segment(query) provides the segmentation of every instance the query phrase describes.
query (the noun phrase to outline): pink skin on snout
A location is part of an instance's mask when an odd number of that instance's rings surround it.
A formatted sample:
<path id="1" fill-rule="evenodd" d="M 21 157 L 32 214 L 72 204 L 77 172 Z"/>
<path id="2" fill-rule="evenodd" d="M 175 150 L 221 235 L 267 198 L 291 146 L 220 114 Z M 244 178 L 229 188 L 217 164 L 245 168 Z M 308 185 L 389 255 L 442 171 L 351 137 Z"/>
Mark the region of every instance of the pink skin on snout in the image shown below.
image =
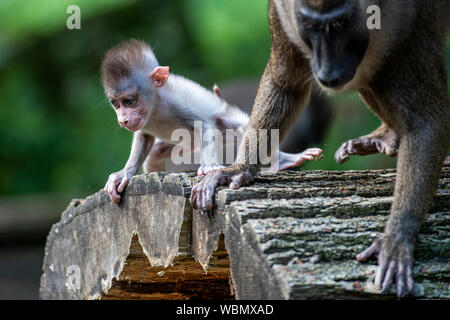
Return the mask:
<path id="1" fill-rule="evenodd" d="M 127 129 L 132 132 L 140 130 L 145 123 L 146 116 L 149 111 L 149 106 L 146 104 L 144 99 L 140 99 L 138 88 L 136 87 L 125 91 L 120 95 L 110 95 L 110 99 L 116 113 L 119 125 L 122 127 Z M 164 86 L 169 76 L 169 67 L 161 67 L 159 66 L 154 69 L 150 75 L 149 78 L 156 89 Z"/>
<path id="2" fill-rule="evenodd" d="M 132 88 L 118 95 L 110 94 L 109 98 L 117 117 L 118 124 L 123 128 L 125 128 L 131 132 L 135 132 L 139 130 L 144 126 L 149 109 L 144 98 L 140 96 L 140 93 L 137 88 Z"/>
<path id="3" fill-rule="evenodd" d="M 144 124 L 145 115 L 147 110 L 146 106 L 143 103 L 138 106 L 134 108 L 123 108 L 115 109 L 117 116 L 118 122 L 121 127 L 126 129 L 132 132 L 135 132 L 141 129 Z"/>

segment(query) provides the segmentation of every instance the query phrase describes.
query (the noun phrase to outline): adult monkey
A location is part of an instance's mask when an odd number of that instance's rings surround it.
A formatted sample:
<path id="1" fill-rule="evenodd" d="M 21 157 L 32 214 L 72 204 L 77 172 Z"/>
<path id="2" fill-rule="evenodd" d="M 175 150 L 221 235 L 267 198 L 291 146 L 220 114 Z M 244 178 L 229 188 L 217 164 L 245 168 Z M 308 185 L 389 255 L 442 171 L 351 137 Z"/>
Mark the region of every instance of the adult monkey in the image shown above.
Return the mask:
<path id="1" fill-rule="evenodd" d="M 364 261 L 377 254 L 379 267 L 375 279 L 376 286 L 384 291 L 388 291 L 395 278 L 398 297 L 413 293 L 413 254 L 416 237 L 436 190 L 443 162 L 450 143 L 450 105 L 447 84 L 447 74 L 444 56 L 446 38 L 450 22 L 450 2 L 446 0 L 398 0 L 394 1 L 372 0 L 269 0 L 269 17 L 272 36 L 272 48 L 270 58 L 262 78 L 247 131 L 251 129 L 279 129 L 281 138 L 304 106 L 310 93 L 311 82 L 315 79 L 324 89 L 334 91 L 357 90 L 367 105 L 383 122 L 380 128 L 367 136 L 345 142 L 336 153 L 336 159 L 340 164 L 351 155 L 362 155 L 381 152 L 394 157 L 398 152 L 397 173 L 393 204 L 384 234 L 366 250 L 357 256 L 358 261 Z M 240 146 L 235 165 L 209 173 L 191 192 L 191 202 L 194 208 L 209 211 L 212 207 L 215 186 L 228 184 L 232 188 L 238 188 L 251 182 L 259 166 L 248 163 L 249 155 L 257 152 L 248 140 L 247 132 Z M 369 30 L 366 24 L 368 16 L 366 12 L 370 5 L 378 5 L 381 9 L 381 30 Z"/>

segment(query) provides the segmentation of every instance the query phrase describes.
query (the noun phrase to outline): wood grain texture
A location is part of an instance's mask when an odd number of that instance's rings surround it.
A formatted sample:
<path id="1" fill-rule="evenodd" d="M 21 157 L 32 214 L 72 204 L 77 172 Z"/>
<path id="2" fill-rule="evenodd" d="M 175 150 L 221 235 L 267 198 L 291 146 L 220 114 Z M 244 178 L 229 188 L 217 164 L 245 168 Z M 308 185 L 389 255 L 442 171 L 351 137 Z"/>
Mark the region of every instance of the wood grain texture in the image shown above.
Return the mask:
<path id="1" fill-rule="evenodd" d="M 395 299 L 394 289 L 385 295 L 374 289 L 372 283 L 376 267 L 375 259 L 362 265 L 355 260 L 355 255 L 365 248 L 383 231 L 392 201 L 395 170 L 335 171 L 337 172 L 315 171 L 285 172 L 259 175 L 252 185 L 236 190 L 221 188 L 216 192 L 216 209 L 212 212 L 202 214 L 191 208 L 188 199 L 191 187 L 200 179 L 191 173 L 173 174 L 154 173 L 135 177 L 125 192 L 123 204 L 114 206 L 102 191 L 82 201 L 74 201 L 62 215 L 62 220 L 52 228 L 47 241 L 44 271 L 41 281 L 41 299 L 79 299 L 92 298 L 119 299 Z M 449 299 L 450 293 L 450 168 L 443 168 L 438 191 L 417 243 L 415 271 L 415 297 L 421 299 Z M 65 271 L 70 264 L 80 266 L 82 277 L 81 289 L 77 291 L 67 289 Z"/>
<path id="2" fill-rule="evenodd" d="M 111 287 L 101 299 L 108 300 L 120 300 L 124 299 L 133 300 L 178 300 L 211 299 L 229 300 L 234 298 L 230 289 L 229 260 L 227 252 L 224 247 L 223 236 L 221 239 L 218 248 L 209 259 L 208 272 L 206 273 L 198 262 L 190 255 L 181 254 L 174 259 L 171 266 L 167 268 L 161 267 L 152 267 L 144 253 L 136 235 L 132 240 L 131 248 L 119 280 L 114 279 Z"/>
<path id="3" fill-rule="evenodd" d="M 184 220 L 184 207 L 186 202 L 185 188 L 190 182 L 187 175 L 156 173 L 133 178 L 124 194 L 122 203 L 118 206 L 112 203 L 103 190 L 81 201 L 77 200 L 72 202 L 62 215 L 61 221 L 53 226 L 47 239 L 40 291 L 40 298 L 45 299 L 97 299 L 110 288 L 112 279 L 119 277 L 130 249 L 130 245 L 133 235 L 137 234 L 144 252 L 152 266 L 169 266 L 179 253 L 179 247 L 186 248 L 188 243 L 180 243 L 180 235 Z M 67 280 L 74 281 L 72 275 L 74 268 L 80 272 L 79 289 L 73 290 L 73 286 L 67 285 Z"/>

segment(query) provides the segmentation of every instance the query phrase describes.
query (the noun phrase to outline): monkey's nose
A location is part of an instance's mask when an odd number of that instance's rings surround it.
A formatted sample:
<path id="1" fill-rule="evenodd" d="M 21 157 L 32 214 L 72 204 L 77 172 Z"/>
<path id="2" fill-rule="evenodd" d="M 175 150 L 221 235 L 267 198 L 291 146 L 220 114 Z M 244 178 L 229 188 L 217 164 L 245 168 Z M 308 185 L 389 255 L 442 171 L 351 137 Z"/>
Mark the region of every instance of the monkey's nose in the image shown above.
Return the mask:
<path id="1" fill-rule="evenodd" d="M 128 120 L 123 120 L 125 121 L 119 121 L 120 126 L 122 127 L 127 126 L 128 122 Z"/>

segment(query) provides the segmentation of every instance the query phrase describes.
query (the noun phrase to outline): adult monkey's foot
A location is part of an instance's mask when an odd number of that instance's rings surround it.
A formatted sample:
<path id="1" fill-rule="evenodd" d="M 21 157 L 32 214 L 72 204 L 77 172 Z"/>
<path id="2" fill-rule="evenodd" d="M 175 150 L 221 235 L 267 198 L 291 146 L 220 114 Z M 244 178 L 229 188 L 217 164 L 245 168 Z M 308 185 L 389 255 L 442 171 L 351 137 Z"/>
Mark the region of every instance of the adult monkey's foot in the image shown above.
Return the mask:
<path id="1" fill-rule="evenodd" d="M 205 164 L 201 164 L 197 171 L 197 175 L 200 176 L 204 176 L 208 174 L 208 173 L 225 167 L 225 166 L 215 163 L 207 164 L 209 163 L 203 163 Z"/>
<path id="2" fill-rule="evenodd" d="M 234 165 L 230 167 L 210 172 L 206 175 L 204 179 L 194 186 L 191 192 L 190 201 L 193 208 L 198 210 L 207 211 L 213 209 L 214 205 L 214 193 L 217 186 L 229 185 L 230 188 L 237 189 L 242 186 L 247 185 L 253 181 L 253 175 L 250 168 L 237 165 Z"/>
<path id="3" fill-rule="evenodd" d="M 366 155 L 378 153 L 383 153 L 391 157 L 397 156 L 399 144 L 399 138 L 396 132 L 383 124 L 382 126 L 368 135 L 355 139 L 350 140 L 342 144 L 340 148 L 336 151 L 335 156 L 336 161 L 341 164 L 348 160 L 351 155 Z"/>
<path id="4" fill-rule="evenodd" d="M 395 280 L 397 297 L 401 298 L 414 293 L 413 265 L 414 263 L 413 253 L 414 249 L 414 244 L 411 242 L 404 244 L 394 245 L 385 240 L 377 239 L 371 246 L 361 253 L 357 255 L 356 259 L 360 262 L 364 262 L 373 256 L 378 256 L 378 267 L 375 278 L 375 285 L 377 289 L 384 293 L 387 292 Z"/>
<path id="5" fill-rule="evenodd" d="M 323 158 L 322 149 L 318 148 L 310 148 L 300 153 L 294 154 L 280 152 L 280 155 L 278 165 L 278 171 L 280 171 L 301 166 L 305 162 L 309 160 L 313 160 L 315 159 L 319 160 Z"/>

